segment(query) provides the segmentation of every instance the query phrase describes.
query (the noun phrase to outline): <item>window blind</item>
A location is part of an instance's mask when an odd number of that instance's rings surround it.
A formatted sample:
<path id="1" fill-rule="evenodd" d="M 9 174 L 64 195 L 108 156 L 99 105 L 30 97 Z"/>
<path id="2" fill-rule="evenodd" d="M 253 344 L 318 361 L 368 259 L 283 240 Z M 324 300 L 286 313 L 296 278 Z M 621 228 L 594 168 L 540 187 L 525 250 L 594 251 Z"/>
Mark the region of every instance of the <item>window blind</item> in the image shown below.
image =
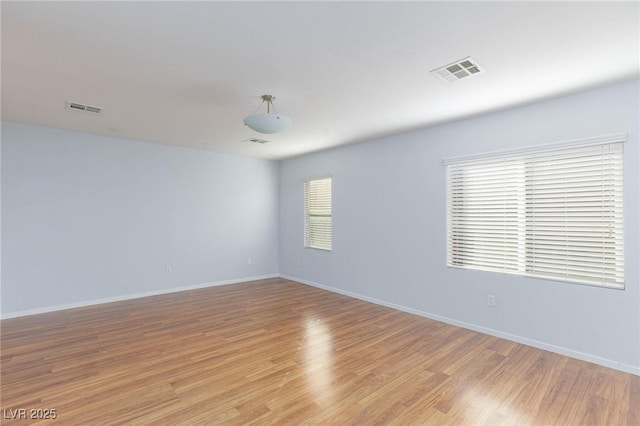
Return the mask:
<path id="1" fill-rule="evenodd" d="M 304 189 L 305 218 L 304 223 L 304 246 L 319 249 L 328 250 L 332 250 L 332 203 L 331 188 L 332 182 L 331 178 L 305 180 Z"/>
<path id="2" fill-rule="evenodd" d="M 450 162 L 447 166 L 447 261 L 449 266 L 503 272 L 619 288 L 624 288 L 623 201 L 623 142 L 613 142 L 501 155 Z"/>

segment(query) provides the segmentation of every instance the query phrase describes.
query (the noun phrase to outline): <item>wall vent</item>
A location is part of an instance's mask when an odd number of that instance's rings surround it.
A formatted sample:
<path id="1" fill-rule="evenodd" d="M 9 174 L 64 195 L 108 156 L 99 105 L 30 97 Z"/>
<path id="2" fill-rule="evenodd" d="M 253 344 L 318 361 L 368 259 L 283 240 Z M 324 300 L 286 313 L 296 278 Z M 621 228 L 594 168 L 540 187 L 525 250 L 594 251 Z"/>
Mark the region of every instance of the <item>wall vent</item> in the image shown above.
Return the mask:
<path id="1" fill-rule="evenodd" d="M 66 108 L 69 109 L 79 110 L 98 114 L 101 113 L 102 109 L 101 107 L 91 106 L 78 103 L 74 102 L 67 101 L 66 104 Z"/>
<path id="2" fill-rule="evenodd" d="M 479 66 L 477 62 L 470 57 L 465 58 L 438 68 L 431 71 L 431 73 L 435 75 L 444 81 L 449 83 L 484 72 L 484 70 Z"/>
<path id="3" fill-rule="evenodd" d="M 243 142 L 249 142 L 263 144 L 268 143 L 269 141 L 257 138 L 251 138 L 247 139 Z"/>

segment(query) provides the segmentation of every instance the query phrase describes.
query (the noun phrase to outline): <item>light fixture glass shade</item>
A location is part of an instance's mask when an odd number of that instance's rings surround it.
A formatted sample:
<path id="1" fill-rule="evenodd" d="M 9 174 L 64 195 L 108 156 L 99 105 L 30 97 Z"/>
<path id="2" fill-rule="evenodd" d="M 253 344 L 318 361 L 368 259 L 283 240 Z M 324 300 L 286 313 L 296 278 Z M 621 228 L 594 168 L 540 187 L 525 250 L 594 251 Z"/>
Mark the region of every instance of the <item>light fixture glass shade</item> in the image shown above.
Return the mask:
<path id="1" fill-rule="evenodd" d="M 291 126 L 292 121 L 289 117 L 272 113 L 256 113 L 248 116 L 244 118 L 244 124 L 259 133 L 270 134 L 276 133 L 282 131 Z"/>

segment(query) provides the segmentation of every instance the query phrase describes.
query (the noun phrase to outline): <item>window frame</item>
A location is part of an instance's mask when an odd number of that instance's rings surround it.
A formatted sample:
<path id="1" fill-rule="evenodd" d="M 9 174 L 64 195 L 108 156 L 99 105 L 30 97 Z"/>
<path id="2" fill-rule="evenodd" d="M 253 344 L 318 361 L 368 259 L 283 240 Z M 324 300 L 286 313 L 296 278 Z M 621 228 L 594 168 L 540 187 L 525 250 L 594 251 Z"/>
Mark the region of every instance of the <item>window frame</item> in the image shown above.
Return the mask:
<path id="1" fill-rule="evenodd" d="M 333 175 L 322 175 L 318 176 L 308 177 L 303 179 L 303 247 L 306 249 L 312 249 L 327 252 L 331 252 L 333 249 Z M 313 215 L 309 214 L 307 193 L 309 183 L 315 181 L 322 181 L 324 180 L 329 180 L 329 207 L 330 211 L 329 214 L 317 214 Z M 329 247 L 320 245 L 314 245 L 311 241 L 312 237 L 309 233 L 311 230 L 309 217 L 329 217 Z"/>
<path id="2" fill-rule="evenodd" d="M 540 145 L 513 150 L 498 151 L 444 159 L 446 184 L 446 265 L 452 268 L 494 272 L 540 279 L 624 290 L 625 284 L 624 185 L 624 143 L 627 138 L 625 133 L 564 142 Z M 463 238 L 469 235 L 463 231 L 454 236 L 452 222 L 455 218 L 459 222 L 460 216 L 454 217 L 451 210 L 454 202 L 453 197 L 451 170 L 450 166 L 481 165 L 485 162 L 498 161 L 502 158 L 516 163 L 520 161 L 524 169 L 536 164 L 535 156 L 570 150 L 597 148 L 598 146 L 617 149 L 606 154 L 608 159 L 612 157 L 617 164 L 603 168 L 601 173 L 610 172 L 617 175 L 610 182 L 603 180 L 601 187 L 608 188 L 607 196 L 615 194 L 613 201 L 604 208 L 598 211 L 605 222 L 600 226 L 603 241 L 611 237 L 612 228 L 615 236 L 607 244 L 613 244 L 613 249 L 603 247 L 602 256 L 608 263 L 603 262 L 602 271 L 607 270 L 609 264 L 615 265 L 613 272 L 603 273 L 601 278 L 587 279 L 587 272 L 581 270 L 582 276 L 577 278 L 571 277 L 569 273 L 545 272 L 529 267 L 530 259 L 540 255 L 530 245 L 530 241 L 536 238 L 535 233 L 530 233 L 531 225 L 540 220 L 540 216 L 530 211 L 526 211 L 530 206 L 530 195 L 537 196 L 534 188 L 530 193 L 514 191 L 520 198 L 517 210 L 521 213 L 525 210 L 518 227 L 517 258 L 510 266 L 516 265 L 514 270 L 479 264 L 484 261 L 473 261 L 465 254 L 454 256 L 454 238 Z M 530 171 L 525 171 L 514 182 L 525 187 L 531 178 Z M 573 265 L 573 258 L 582 247 L 577 250 L 573 250 L 564 261 L 563 265 L 566 269 Z M 565 236 L 551 240 L 553 245 L 569 237 Z M 607 227 L 606 220 L 610 220 L 609 237 L 604 237 Z M 614 213 L 609 217 L 603 213 L 612 210 L 609 206 L 613 206 Z M 565 190 L 563 201 L 566 203 L 566 194 L 576 194 Z M 571 225 L 579 224 L 580 218 Z M 512 212 L 505 217 L 512 218 Z M 565 214 L 565 220 L 572 215 Z M 459 246 L 455 246 L 455 250 L 460 250 Z M 472 240 L 478 245 L 479 240 Z M 556 259 L 546 255 L 548 259 Z M 467 189 L 462 189 L 457 195 Z"/>

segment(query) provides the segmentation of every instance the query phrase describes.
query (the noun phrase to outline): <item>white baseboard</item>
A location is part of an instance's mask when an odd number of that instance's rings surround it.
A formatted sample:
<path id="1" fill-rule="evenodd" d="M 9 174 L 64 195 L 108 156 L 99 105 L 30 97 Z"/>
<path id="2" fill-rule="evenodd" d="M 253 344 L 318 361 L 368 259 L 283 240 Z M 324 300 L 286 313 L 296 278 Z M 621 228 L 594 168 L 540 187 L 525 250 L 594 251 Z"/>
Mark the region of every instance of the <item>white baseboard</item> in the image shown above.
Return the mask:
<path id="1" fill-rule="evenodd" d="M 0 319 L 5 319 L 33 315 L 62 310 L 101 304 L 127 300 L 164 294 L 191 290 L 217 286 L 241 283 L 246 282 L 264 279 L 274 278 L 278 278 L 279 274 L 271 274 L 260 276 L 243 278 L 206 283 L 188 286 L 165 289 L 141 293 L 97 299 L 69 304 L 19 311 L 1 315 Z"/>
<path id="2" fill-rule="evenodd" d="M 294 277 L 280 274 L 280 277 L 286 279 L 365 301 L 402 311 L 474 331 L 512 341 L 540 349 L 610 368 L 640 376 L 640 367 L 625 364 L 611 360 L 534 340 L 473 324 L 438 315 L 370 297 Z"/>

